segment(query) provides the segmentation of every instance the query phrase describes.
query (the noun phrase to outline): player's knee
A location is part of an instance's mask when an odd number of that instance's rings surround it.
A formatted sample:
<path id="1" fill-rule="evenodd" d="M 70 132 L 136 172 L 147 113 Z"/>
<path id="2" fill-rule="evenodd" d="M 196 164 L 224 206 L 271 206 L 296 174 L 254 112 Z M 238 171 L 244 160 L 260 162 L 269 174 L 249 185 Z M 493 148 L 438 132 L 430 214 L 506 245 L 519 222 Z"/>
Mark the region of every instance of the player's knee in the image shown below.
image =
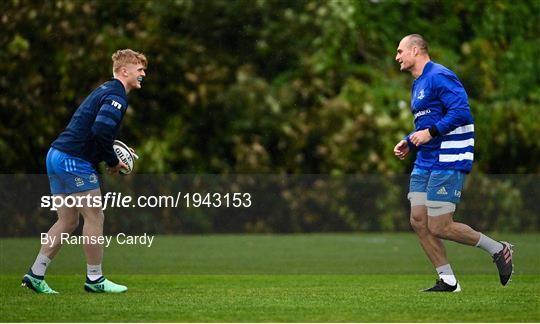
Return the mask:
<path id="1" fill-rule="evenodd" d="M 79 218 L 77 217 L 61 217 L 63 218 L 59 218 L 58 221 L 61 225 L 64 231 L 67 232 L 71 233 L 72 232 L 78 227 L 79 223 Z"/>
<path id="2" fill-rule="evenodd" d="M 104 215 L 102 211 L 100 210 L 95 214 L 94 219 L 95 223 L 96 223 L 102 226 L 104 222 Z"/>
<path id="3" fill-rule="evenodd" d="M 428 228 L 430 232 L 430 233 L 439 238 L 443 239 L 447 237 L 447 228 L 446 224 L 432 220 L 430 219 L 428 223 Z"/>
<path id="4" fill-rule="evenodd" d="M 410 223 L 415 232 L 419 233 L 427 229 L 427 220 L 426 207 L 425 207 L 427 195 L 425 192 L 409 192 L 407 197 L 410 201 L 411 206 Z"/>
<path id="5" fill-rule="evenodd" d="M 427 230 L 427 222 L 426 215 L 419 212 L 417 212 L 411 211 L 410 220 L 411 227 L 417 232 L 419 232 L 423 230 Z"/>
<path id="6" fill-rule="evenodd" d="M 103 225 L 104 221 L 104 216 L 103 211 L 99 208 L 88 208 L 82 213 L 84 218 L 85 224 L 102 225 Z"/>
<path id="7" fill-rule="evenodd" d="M 79 217 L 74 217 L 69 221 L 68 226 L 71 232 L 72 232 L 78 227 L 79 223 Z"/>
<path id="8" fill-rule="evenodd" d="M 451 219 L 444 218 L 430 217 L 428 221 L 428 228 L 430 232 L 430 233 L 439 238 L 444 239 L 448 238 L 451 227 L 450 225 L 452 221 Z"/>

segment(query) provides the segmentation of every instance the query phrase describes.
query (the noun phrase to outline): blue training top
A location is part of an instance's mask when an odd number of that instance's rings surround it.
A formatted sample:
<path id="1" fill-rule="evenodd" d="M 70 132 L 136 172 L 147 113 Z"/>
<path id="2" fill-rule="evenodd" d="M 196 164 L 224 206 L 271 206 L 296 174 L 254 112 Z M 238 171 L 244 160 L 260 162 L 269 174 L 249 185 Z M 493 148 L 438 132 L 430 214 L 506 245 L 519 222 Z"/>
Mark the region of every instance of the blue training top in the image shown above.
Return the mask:
<path id="1" fill-rule="evenodd" d="M 85 160 L 95 165 L 102 161 L 106 162 L 108 166 L 112 167 L 118 164 L 119 161 L 113 149 L 113 143 L 128 105 L 127 100 L 127 95 L 123 84 L 117 79 L 113 79 L 97 87 L 78 107 L 65 130 L 61 133 L 51 146 L 61 151 Z"/>
<path id="2" fill-rule="evenodd" d="M 449 69 L 439 64 L 430 61 L 425 65 L 422 75 L 414 81 L 412 89 L 411 108 L 414 117 L 415 131 L 429 129 L 433 137 L 430 141 L 417 147 L 410 140 L 411 133 L 405 138 L 410 148 L 417 149 L 417 157 L 414 165 L 419 168 L 430 170 L 459 170 L 467 173 L 471 171 L 474 154 L 474 126 L 466 91 L 456 75 Z"/>

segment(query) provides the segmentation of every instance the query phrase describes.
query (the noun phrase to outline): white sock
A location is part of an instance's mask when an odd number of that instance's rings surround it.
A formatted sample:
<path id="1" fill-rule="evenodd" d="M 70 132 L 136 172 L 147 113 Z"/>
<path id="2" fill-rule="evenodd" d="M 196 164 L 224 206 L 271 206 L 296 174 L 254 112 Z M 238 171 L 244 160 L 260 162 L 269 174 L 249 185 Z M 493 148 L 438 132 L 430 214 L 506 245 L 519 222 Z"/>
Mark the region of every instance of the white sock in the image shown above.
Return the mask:
<path id="1" fill-rule="evenodd" d="M 452 286 L 456 285 L 457 281 L 457 280 L 450 265 L 451 264 L 448 264 L 437 267 L 436 270 L 440 278 L 447 284 Z"/>
<path id="2" fill-rule="evenodd" d="M 39 253 L 34 263 L 31 268 L 32 273 L 38 276 L 44 276 L 47 268 L 51 261 L 48 257 L 40 253 Z"/>
<path id="3" fill-rule="evenodd" d="M 94 281 L 98 279 L 102 276 L 102 271 L 101 264 L 95 265 L 93 265 L 87 264 L 87 276 L 89 280 Z"/>
<path id="4" fill-rule="evenodd" d="M 504 247 L 501 243 L 496 241 L 485 235 L 481 233 L 480 234 L 480 238 L 476 245 L 476 247 L 478 247 L 486 251 L 492 255 L 492 256 L 496 253 L 501 251 Z"/>

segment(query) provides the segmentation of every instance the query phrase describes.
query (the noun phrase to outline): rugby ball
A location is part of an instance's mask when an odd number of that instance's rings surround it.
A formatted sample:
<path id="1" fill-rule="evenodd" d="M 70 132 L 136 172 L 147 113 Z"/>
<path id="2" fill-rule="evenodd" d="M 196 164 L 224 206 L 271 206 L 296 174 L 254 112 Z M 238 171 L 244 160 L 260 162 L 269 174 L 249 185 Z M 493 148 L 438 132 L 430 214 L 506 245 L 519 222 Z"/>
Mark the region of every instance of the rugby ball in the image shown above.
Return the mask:
<path id="1" fill-rule="evenodd" d="M 131 152 L 131 151 L 128 146 L 124 143 L 118 140 L 115 140 L 113 144 L 113 148 L 119 160 L 120 160 L 128 166 L 128 169 L 120 169 L 120 171 L 119 172 L 123 174 L 127 174 L 131 173 L 134 167 L 134 163 L 137 158 L 138 160 L 138 156 Z"/>

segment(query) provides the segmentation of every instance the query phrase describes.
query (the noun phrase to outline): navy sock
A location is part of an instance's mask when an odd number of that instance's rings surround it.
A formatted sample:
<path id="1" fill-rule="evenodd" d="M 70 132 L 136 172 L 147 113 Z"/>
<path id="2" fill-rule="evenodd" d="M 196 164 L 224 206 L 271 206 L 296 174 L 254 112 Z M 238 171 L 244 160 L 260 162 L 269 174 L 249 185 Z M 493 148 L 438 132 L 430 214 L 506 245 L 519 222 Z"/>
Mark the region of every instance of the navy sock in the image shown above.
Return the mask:
<path id="1" fill-rule="evenodd" d="M 32 271 L 31 268 L 30 268 L 27 274 L 32 277 L 36 279 L 43 280 L 44 280 L 44 276 L 35 275 Z"/>
<path id="2" fill-rule="evenodd" d="M 92 281 L 93 280 L 90 280 L 87 276 L 86 279 L 86 283 L 91 284 L 95 284 L 103 281 L 105 278 L 106 277 L 102 276 L 97 279 Z"/>

